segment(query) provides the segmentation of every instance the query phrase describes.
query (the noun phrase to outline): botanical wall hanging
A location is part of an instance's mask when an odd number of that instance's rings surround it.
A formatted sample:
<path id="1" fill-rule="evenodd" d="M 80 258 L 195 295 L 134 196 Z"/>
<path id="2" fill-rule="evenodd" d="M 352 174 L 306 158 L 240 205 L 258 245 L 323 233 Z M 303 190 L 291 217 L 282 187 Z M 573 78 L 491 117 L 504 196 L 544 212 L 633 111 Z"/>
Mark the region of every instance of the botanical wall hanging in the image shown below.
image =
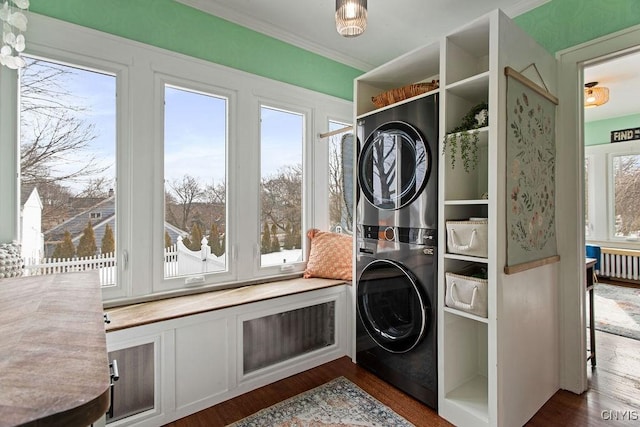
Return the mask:
<path id="1" fill-rule="evenodd" d="M 504 272 L 511 273 L 558 261 L 555 225 L 555 112 L 556 98 L 524 76 L 508 67 L 504 70 L 507 75 L 507 135 L 506 140 L 507 172 L 506 187 L 508 199 L 506 216 L 507 222 L 507 266 Z"/>
<path id="2" fill-rule="evenodd" d="M 455 169 L 456 160 L 459 153 L 465 172 L 469 172 L 475 169 L 478 163 L 478 151 L 479 133 L 478 129 L 488 125 L 488 105 L 485 101 L 473 107 L 463 118 L 459 126 L 454 129 L 444 137 L 443 144 L 443 156 L 448 151 L 450 155 L 451 168 Z"/>

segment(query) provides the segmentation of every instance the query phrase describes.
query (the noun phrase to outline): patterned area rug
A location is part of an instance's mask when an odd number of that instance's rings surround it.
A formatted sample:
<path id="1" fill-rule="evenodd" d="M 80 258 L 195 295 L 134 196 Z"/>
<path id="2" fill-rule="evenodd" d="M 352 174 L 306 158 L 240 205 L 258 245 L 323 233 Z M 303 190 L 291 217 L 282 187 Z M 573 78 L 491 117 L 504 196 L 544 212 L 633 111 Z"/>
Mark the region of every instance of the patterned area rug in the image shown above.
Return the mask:
<path id="1" fill-rule="evenodd" d="M 598 283 L 595 288 L 595 322 L 597 330 L 639 340 L 640 340 L 640 289 L 606 284 L 602 283 Z"/>
<path id="2" fill-rule="evenodd" d="M 229 426 L 232 427 L 324 427 L 357 426 L 404 427 L 413 425 L 355 385 L 344 377 L 340 377 L 328 383 L 298 395 L 258 412 Z"/>

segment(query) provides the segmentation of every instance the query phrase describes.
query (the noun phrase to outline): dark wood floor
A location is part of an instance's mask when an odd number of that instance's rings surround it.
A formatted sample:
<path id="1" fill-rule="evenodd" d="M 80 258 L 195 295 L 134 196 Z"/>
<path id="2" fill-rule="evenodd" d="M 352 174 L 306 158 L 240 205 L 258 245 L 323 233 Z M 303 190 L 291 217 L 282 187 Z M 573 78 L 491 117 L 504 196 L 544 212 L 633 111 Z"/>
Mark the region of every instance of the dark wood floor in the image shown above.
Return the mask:
<path id="1" fill-rule="evenodd" d="M 640 420 L 629 420 L 629 411 L 634 411 L 635 419 L 640 416 L 640 342 L 606 333 L 597 332 L 597 355 L 598 365 L 589 375 L 590 389 L 580 396 L 560 389 L 528 423 L 527 427 L 572 426 L 640 426 Z M 353 363 L 345 357 L 316 368 L 274 383 L 217 405 L 167 425 L 167 427 L 213 427 L 226 425 L 295 395 L 325 383 L 340 376 L 344 376 L 418 427 L 447 426 L 451 425 L 431 410 Z M 618 417 L 616 421 L 610 421 L 613 416 Z M 626 415 L 627 420 L 621 420 Z"/>

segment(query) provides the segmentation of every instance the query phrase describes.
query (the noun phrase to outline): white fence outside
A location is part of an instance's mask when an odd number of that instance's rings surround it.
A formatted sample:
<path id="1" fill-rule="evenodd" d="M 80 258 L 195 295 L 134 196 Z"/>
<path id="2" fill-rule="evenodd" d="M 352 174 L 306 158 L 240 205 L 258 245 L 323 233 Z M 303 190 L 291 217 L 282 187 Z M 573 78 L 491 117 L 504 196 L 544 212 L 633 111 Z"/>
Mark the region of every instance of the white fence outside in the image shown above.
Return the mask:
<path id="1" fill-rule="evenodd" d="M 69 272 L 74 272 L 92 270 L 99 270 L 100 280 L 101 286 L 107 286 L 115 284 L 116 272 L 116 260 L 114 252 L 90 257 L 58 258 L 45 258 L 41 260 L 35 260 L 25 259 L 25 262 L 23 275 L 27 276 L 38 275 L 45 275 Z"/>
<path id="2" fill-rule="evenodd" d="M 116 258 L 114 252 L 90 257 L 77 257 L 64 259 L 52 258 L 46 258 L 41 260 L 25 259 L 23 276 L 37 275 L 41 275 L 92 270 L 99 270 L 100 282 L 102 287 L 114 285 L 116 281 Z M 206 238 L 201 239 L 201 251 L 192 251 L 185 246 L 180 236 L 178 242 L 164 249 L 164 268 L 165 278 L 177 277 L 186 275 L 219 271 L 224 271 L 226 267 L 224 254 L 219 257 L 212 254 Z"/>

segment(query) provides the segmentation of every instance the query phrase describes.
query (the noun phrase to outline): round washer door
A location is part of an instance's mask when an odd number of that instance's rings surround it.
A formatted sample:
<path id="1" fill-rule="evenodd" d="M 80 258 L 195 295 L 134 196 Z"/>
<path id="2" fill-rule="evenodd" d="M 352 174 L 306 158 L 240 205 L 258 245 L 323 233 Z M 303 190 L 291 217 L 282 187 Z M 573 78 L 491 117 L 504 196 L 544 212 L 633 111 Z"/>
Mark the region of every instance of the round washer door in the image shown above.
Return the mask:
<path id="1" fill-rule="evenodd" d="M 428 180 L 431 166 L 431 152 L 423 137 L 419 131 L 408 123 L 399 121 L 392 121 L 384 124 L 375 129 L 367 138 L 360 155 L 358 166 L 358 178 L 363 194 L 370 203 L 379 209 L 386 210 L 395 210 L 403 207 L 410 203 L 421 194 Z"/>
<path id="2" fill-rule="evenodd" d="M 371 262 L 363 270 L 357 283 L 357 311 L 364 326 L 371 338 L 381 347 L 390 352 L 397 353 L 408 352 L 418 344 L 424 336 L 429 324 L 428 312 L 429 308 L 427 299 L 414 274 L 401 264 L 391 260 L 378 259 Z"/>

